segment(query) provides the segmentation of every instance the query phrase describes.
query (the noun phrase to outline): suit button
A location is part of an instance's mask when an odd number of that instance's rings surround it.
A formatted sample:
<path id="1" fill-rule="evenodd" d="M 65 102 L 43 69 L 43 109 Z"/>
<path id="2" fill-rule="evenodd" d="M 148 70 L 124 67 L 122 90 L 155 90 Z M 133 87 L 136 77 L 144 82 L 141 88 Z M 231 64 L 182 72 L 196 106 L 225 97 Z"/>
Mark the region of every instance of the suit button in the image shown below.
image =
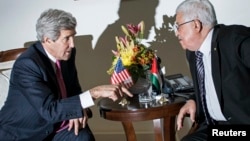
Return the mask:
<path id="1" fill-rule="evenodd" d="M 45 133 L 47 135 L 51 134 L 50 133 L 50 131 L 46 130 Z"/>

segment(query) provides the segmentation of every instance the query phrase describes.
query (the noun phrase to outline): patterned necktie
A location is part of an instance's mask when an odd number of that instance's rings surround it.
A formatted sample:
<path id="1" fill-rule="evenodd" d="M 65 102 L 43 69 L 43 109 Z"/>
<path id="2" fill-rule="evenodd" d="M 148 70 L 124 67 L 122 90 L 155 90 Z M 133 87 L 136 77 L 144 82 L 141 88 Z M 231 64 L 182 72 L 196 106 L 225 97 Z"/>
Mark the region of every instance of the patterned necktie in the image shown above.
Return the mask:
<path id="1" fill-rule="evenodd" d="M 56 67 L 56 75 L 57 79 L 60 89 L 61 98 L 66 98 L 67 96 L 65 84 L 63 78 L 61 71 L 61 67 L 60 62 L 61 61 L 57 60 L 55 65 Z M 60 126 L 60 128 L 55 132 L 59 132 L 67 128 L 68 126 L 68 125 L 67 121 L 63 121 Z"/>
<path id="2" fill-rule="evenodd" d="M 66 98 L 67 97 L 65 84 L 63 78 L 61 71 L 61 68 L 60 61 L 57 60 L 56 63 L 55 67 L 56 65 L 56 73 L 57 79 L 60 89 L 61 98 Z"/>
<path id="3" fill-rule="evenodd" d="M 199 88 L 201 99 L 202 106 L 206 121 L 208 125 L 210 124 L 214 124 L 214 122 L 211 118 L 208 112 L 205 96 L 206 94 L 204 81 L 205 79 L 205 74 L 203 62 L 202 57 L 203 57 L 203 53 L 199 51 L 197 51 L 196 54 L 196 64 L 197 70 L 198 82 Z"/>

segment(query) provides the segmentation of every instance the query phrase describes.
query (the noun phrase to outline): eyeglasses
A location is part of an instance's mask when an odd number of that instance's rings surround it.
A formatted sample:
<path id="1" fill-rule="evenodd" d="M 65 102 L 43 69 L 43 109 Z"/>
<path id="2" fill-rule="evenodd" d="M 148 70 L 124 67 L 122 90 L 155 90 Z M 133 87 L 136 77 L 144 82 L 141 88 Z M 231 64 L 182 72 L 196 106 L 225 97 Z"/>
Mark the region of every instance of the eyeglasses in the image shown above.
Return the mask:
<path id="1" fill-rule="evenodd" d="M 175 22 L 173 26 L 173 28 L 175 32 L 179 31 L 179 29 L 181 26 L 194 21 L 195 20 L 191 20 L 180 24 L 178 24 Z"/>

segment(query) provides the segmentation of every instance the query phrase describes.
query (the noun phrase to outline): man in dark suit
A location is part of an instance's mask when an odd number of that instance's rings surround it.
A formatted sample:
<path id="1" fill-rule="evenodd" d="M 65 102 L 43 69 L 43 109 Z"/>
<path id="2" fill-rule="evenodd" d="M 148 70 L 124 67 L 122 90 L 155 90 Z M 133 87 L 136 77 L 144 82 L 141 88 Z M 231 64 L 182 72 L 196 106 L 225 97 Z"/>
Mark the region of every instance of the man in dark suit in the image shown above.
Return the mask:
<path id="1" fill-rule="evenodd" d="M 182 140 L 207 140 L 208 136 L 208 125 L 218 125 L 227 124 L 231 125 L 240 124 L 250 124 L 250 110 L 249 108 L 250 98 L 250 31 L 249 27 L 238 25 L 233 25 L 227 26 L 222 24 L 218 24 L 213 6 L 208 0 L 185 0 L 177 7 L 176 16 L 175 33 L 183 49 L 185 49 L 190 68 L 195 89 L 195 94 L 181 109 L 178 115 L 177 122 L 177 129 L 179 130 L 183 127 L 183 118 L 189 113 L 191 121 L 195 121 L 199 123 L 199 127 L 194 133 L 184 137 Z M 201 53 L 203 55 L 201 59 L 204 69 L 201 69 L 198 57 L 195 56 Z"/>
<path id="2" fill-rule="evenodd" d="M 7 99 L 3 107 L 0 112 L 0 141 L 57 141 L 93 141 L 95 140 L 93 135 L 87 124 L 87 120 L 88 116 L 91 116 L 89 107 L 94 105 L 93 99 L 96 99 L 100 97 L 107 97 L 115 101 L 124 94 L 132 96 L 127 89 L 118 85 L 104 85 L 98 86 L 84 92 L 82 92 L 78 79 L 75 61 L 76 50 L 74 47 L 74 40 L 76 24 L 76 20 L 71 14 L 61 10 L 53 9 L 48 9 L 42 13 L 37 21 L 36 28 L 38 41 L 29 47 L 16 61 L 12 70 L 10 81 L 9 91 Z M 61 71 L 62 76 L 61 80 L 57 79 Z M 56 62 L 61 63 L 57 68 Z"/>

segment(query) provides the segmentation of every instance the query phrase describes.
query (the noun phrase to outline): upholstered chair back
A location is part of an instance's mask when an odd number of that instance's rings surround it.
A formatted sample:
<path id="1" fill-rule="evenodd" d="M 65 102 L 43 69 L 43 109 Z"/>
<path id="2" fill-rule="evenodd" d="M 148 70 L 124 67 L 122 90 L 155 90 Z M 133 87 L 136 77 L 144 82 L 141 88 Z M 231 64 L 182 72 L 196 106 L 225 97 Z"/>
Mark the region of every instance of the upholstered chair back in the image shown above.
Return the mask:
<path id="1" fill-rule="evenodd" d="M 17 49 L 13 49 L 4 51 L 0 51 L 0 110 L 4 104 L 5 101 L 8 93 L 9 87 L 9 80 L 11 72 L 12 67 L 17 57 L 28 48 L 15 48 Z"/>

